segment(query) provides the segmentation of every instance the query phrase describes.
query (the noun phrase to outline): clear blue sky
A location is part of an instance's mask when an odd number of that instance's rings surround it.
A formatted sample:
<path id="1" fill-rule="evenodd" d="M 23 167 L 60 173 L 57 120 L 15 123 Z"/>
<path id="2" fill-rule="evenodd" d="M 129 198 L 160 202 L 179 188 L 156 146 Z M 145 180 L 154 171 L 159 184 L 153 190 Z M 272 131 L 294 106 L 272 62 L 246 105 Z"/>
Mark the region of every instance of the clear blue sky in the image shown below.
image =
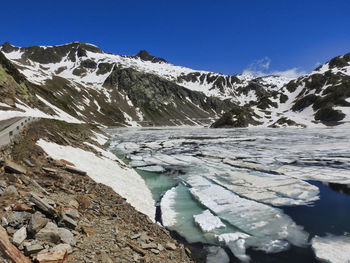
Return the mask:
<path id="1" fill-rule="evenodd" d="M 17 46 L 40 45 L 53 45 L 76 41 L 94 43 L 107 52 L 130 55 L 135 54 L 141 49 L 147 49 L 151 54 L 164 58 L 173 63 L 197 69 L 202 69 L 231 74 L 239 73 L 248 68 L 250 64 L 267 57 L 271 64 L 265 71 L 286 70 L 292 68 L 307 71 L 312 70 L 318 62 L 324 62 L 337 55 L 350 52 L 350 0 L 242 0 L 238 1 L 232 0 L 130 0 L 68 1 L 32 0 L 20 1 L 12 0 L 1 3 L 0 12 L 0 42 L 7 41 Z"/>

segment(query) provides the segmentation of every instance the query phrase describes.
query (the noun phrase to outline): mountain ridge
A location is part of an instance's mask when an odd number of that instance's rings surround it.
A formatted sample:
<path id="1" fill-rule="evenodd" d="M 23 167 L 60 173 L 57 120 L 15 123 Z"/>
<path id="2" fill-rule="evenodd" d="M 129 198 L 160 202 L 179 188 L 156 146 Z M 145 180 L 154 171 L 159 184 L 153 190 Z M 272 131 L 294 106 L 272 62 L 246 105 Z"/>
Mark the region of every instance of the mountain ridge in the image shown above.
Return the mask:
<path id="1" fill-rule="evenodd" d="M 237 121 L 230 125 L 225 124 L 221 119 L 222 126 L 239 127 L 244 123 L 244 127 L 253 125 L 275 127 L 295 125 L 301 127 L 332 123 L 338 124 L 349 121 L 348 102 L 349 94 L 347 85 L 350 74 L 350 60 L 348 54 L 336 57 L 313 71 L 296 79 L 290 79 L 274 75 L 256 77 L 246 74 L 226 75 L 212 72 L 196 70 L 172 64 L 162 58 L 155 57 L 144 50 L 133 56 L 126 56 L 107 53 L 91 43 L 72 42 L 63 45 L 47 46 L 16 47 L 6 42 L 0 46 L 1 51 L 29 81 L 35 84 L 36 92 L 46 100 L 77 119 L 104 125 L 146 126 L 151 125 L 161 126 L 166 125 L 210 125 L 226 112 L 236 112 L 239 107 L 244 113 L 246 106 L 253 111 L 251 122 Z M 122 82 L 106 85 L 106 81 L 112 79 L 116 72 L 119 78 L 123 78 Z M 236 118 L 228 113 L 224 117 L 231 122 Z M 322 100 L 325 89 L 328 97 Z M 341 94 L 341 101 L 334 99 Z M 146 99 L 148 103 L 139 103 Z M 318 92 L 312 96 L 313 90 Z M 245 116 L 240 113 L 240 119 Z M 339 83 L 343 83 L 339 89 Z"/>

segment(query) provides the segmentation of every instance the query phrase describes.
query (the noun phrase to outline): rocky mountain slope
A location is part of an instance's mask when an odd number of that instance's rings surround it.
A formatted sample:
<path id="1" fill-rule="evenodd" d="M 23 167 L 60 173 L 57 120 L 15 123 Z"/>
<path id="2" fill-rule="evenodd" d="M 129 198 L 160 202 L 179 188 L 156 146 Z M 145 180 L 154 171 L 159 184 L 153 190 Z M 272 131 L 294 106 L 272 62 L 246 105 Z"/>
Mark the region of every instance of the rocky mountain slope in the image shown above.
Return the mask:
<path id="1" fill-rule="evenodd" d="M 171 64 L 164 59 L 155 57 L 143 50 L 133 56 L 124 56 L 107 53 L 92 44 L 73 42 L 64 45 L 48 46 L 15 47 L 8 43 L 1 45 L 0 50 L 25 78 L 32 83 L 34 98 L 41 103 L 41 107 L 46 106 L 52 109 L 51 113 L 59 116 L 79 121 L 90 122 L 111 126 L 116 125 L 140 126 L 159 125 L 208 125 L 214 123 L 212 127 L 226 127 L 267 126 L 272 127 L 291 126 L 312 126 L 318 123 L 329 124 L 338 124 L 348 120 L 348 101 L 349 95 L 347 89 L 349 75 L 349 55 L 335 58 L 311 73 L 294 80 L 278 76 L 255 77 L 249 74 L 227 75 L 204 71 L 199 71 Z"/>
<path id="2" fill-rule="evenodd" d="M 193 262 L 190 250 L 172 238 L 167 230 L 155 223 L 146 215 L 139 212 L 131 205 L 131 201 L 115 192 L 114 188 L 92 180 L 90 172 L 86 172 L 87 165 L 81 170 L 77 167 L 72 154 L 65 159 L 54 159 L 50 157 L 39 143 L 45 141 L 59 145 L 61 151 L 65 148 L 74 149 L 86 152 L 93 160 L 94 165 L 98 165 L 106 152 L 98 142 L 102 140 L 101 134 L 95 133 L 98 129 L 86 124 L 71 124 L 60 121 L 43 119 L 28 125 L 10 144 L 0 148 L 0 202 L 1 206 L 0 215 L 0 262 L 50 262 L 54 263 L 77 262 Z M 102 166 L 93 169 L 103 171 Z M 101 172 L 99 182 L 103 182 Z M 122 184 L 122 180 L 117 180 L 117 184 Z M 127 169 L 125 165 L 119 169 Z M 108 174 L 112 179 L 114 174 Z"/>

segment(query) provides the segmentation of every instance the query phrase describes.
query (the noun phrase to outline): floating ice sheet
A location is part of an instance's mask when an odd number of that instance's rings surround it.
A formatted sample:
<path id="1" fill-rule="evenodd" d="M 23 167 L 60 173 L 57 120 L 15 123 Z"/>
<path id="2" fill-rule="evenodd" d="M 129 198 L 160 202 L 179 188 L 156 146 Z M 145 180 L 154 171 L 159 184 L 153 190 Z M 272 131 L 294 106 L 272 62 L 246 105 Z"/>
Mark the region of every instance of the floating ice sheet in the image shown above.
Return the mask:
<path id="1" fill-rule="evenodd" d="M 312 239 L 312 247 L 315 253 L 317 258 L 326 262 L 335 263 L 350 263 L 350 237 L 346 236 L 333 236 L 321 237 L 317 236 Z"/>
<path id="2" fill-rule="evenodd" d="M 204 233 L 205 232 L 209 232 L 215 229 L 220 228 L 224 228 L 225 226 L 226 225 L 221 222 L 220 218 L 212 214 L 209 210 L 205 210 L 202 214 L 195 215 L 193 216 L 194 220 Z"/>
<path id="3" fill-rule="evenodd" d="M 247 247 L 251 246 L 261 248 L 275 240 L 285 240 L 296 246 L 304 246 L 307 242 L 308 235 L 301 227 L 296 225 L 291 218 L 284 214 L 281 210 L 250 200 L 241 197 L 199 176 L 188 177 L 188 182 L 192 187 L 191 192 L 196 199 L 203 205 L 209 209 L 222 219 L 241 230 L 246 234 L 251 236 L 244 240 Z M 235 248 L 231 251 L 235 254 Z"/>

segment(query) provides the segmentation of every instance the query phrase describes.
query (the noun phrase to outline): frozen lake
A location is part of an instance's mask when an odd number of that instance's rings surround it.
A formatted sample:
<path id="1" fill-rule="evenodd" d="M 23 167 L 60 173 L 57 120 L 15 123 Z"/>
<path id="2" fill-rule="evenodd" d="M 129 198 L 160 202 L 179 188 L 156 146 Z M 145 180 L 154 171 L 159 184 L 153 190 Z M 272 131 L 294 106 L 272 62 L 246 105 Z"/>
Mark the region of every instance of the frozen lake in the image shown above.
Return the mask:
<path id="1" fill-rule="evenodd" d="M 350 130 L 338 128 L 312 129 L 225 129 L 185 128 L 119 128 L 107 130 L 111 135 L 110 150 L 123 158 L 142 175 L 159 206 L 161 213 L 160 222 L 169 229 L 177 232 L 190 243 L 200 242 L 206 244 L 204 249 L 208 252 L 207 262 L 297 262 L 316 262 L 320 259 L 331 262 L 350 262 L 350 155 Z"/>

